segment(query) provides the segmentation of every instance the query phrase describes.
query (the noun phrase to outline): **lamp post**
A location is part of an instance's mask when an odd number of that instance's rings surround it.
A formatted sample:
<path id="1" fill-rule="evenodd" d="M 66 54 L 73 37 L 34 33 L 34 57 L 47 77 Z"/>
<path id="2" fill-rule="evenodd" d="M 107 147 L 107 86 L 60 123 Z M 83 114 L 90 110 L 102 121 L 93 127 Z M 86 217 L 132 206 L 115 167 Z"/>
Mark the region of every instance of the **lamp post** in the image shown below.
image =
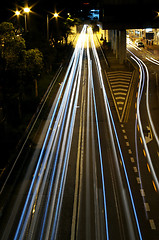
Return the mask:
<path id="1" fill-rule="evenodd" d="M 19 10 L 16 10 L 15 13 L 16 17 L 17 15 L 17 20 L 18 28 L 20 27 L 19 24 L 20 26 L 19 22 L 19 18 L 20 14 L 21 14 Z"/>
<path id="2" fill-rule="evenodd" d="M 54 16 L 49 20 L 49 16 L 47 13 L 47 39 L 49 42 L 49 22 L 52 18 L 56 18 L 56 20 L 59 16 L 59 14 L 55 12 L 56 13 L 50 13 Z"/>
<path id="3" fill-rule="evenodd" d="M 27 32 L 27 15 L 29 14 L 30 10 L 30 8 L 26 7 L 23 9 L 25 14 L 24 16 L 25 18 L 25 32 Z"/>
<path id="4" fill-rule="evenodd" d="M 47 39 L 49 42 L 49 17 L 47 13 Z"/>

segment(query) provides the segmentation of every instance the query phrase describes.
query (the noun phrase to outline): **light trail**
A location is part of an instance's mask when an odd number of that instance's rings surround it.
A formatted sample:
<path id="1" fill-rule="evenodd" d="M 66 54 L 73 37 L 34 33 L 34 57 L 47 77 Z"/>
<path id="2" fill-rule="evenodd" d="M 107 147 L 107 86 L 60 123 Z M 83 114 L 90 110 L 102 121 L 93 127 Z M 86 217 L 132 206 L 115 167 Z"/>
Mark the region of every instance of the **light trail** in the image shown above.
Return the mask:
<path id="1" fill-rule="evenodd" d="M 60 88 L 59 96 L 58 96 L 54 111 L 50 122 L 48 130 L 46 134 L 42 149 L 38 160 L 37 164 L 26 200 L 18 226 L 15 235 L 14 239 L 23 239 L 29 222 L 33 207 L 36 201 L 42 180 L 46 180 L 47 176 L 44 177 L 45 169 L 46 169 L 46 165 L 50 166 L 52 160 L 48 160 L 50 155 L 52 145 L 56 146 L 54 140 L 58 139 L 57 146 L 57 150 L 54 162 L 54 165 L 52 175 L 52 182 L 54 182 L 55 171 L 56 171 L 57 160 L 60 148 L 66 116 L 67 111 L 74 79 L 76 74 L 79 60 L 81 57 L 81 52 L 83 48 L 82 43 L 82 35 L 85 34 L 86 26 L 85 26 L 82 31 L 73 54 L 65 76 L 63 83 Z M 58 113 L 54 126 L 53 125 L 54 120 L 56 114 L 58 110 L 58 106 L 63 92 L 64 92 L 63 100 Z M 45 184 L 43 183 L 41 192 L 44 190 Z M 49 200 L 51 193 L 51 187 L 49 193 L 50 193 L 47 204 L 48 205 Z M 74 111 L 76 110 L 76 106 L 74 104 Z M 38 205 L 42 199 L 39 198 Z M 52 129 L 51 136 L 50 133 L 50 129 Z M 43 235 L 43 226 L 42 228 L 42 237 Z M 71 120 L 71 128 L 73 124 Z M 66 84 L 66 89 L 64 88 Z M 34 221 L 32 227 L 35 223 Z M 32 233 L 32 230 L 29 231 Z M 59 133 L 59 129 L 61 129 L 60 131 Z M 48 173 L 48 169 L 46 172 Z M 67 151 L 68 153 L 68 146 Z M 47 213 L 47 207 L 46 210 Z M 76 102 L 77 104 L 77 99 Z"/>
<path id="2" fill-rule="evenodd" d="M 113 125 L 113 127 L 117 143 L 118 147 L 122 162 L 125 175 L 128 188 L 131 201 L 135 218 L 137 227 L 140 240 L 142 239 L 142 237 L 141 232 L 137 215 L 133 198 L 129 181 L 128 177 L 124 160 L 120 145 L 116 129 L 115 125 L 111 111 L 107 95 L 105 89 L 102 76 L 100 63 L 99 59 L 94 43 L 93 39 L 93 35 L 91 33 L 91 40 L 93 52 L 96 59 L 97 67 L 97 68 L 99 72 L 100 81 L 103 94 L 105 106 L 106 111 L 108 119 L 109 127 L 109 129 L 113 146 L 114 146 L 114 154 L 116 154 L 115 144 L 114 141 L 113 137 L 112 128 Z M 116 162 L 117 164 L 117 156 L 115 156 Z M 134 234 L 132 231 L 130 230 L 132 234 Z M 127 214 L 129 214 L 128 211 Z M 125 197 L 124 195 L 123 198 Z M 112 126 L 111 123 L 112 122 Z M 128 227 L 130 227 L 129 225 Z"/>
<path id="3" fill-rule="evenodd" d="M 97 114 L 97 110 L 95 96 L 94 87 L 93 80 L 92 78 L 92 82 L 93 96 L 94 107 L 95 113 L 96 124 L 97 130 L 98 144 L 100 159 L 101 174 L 102 176 L 102 187 L 103 191 L 104 205 L 105 218 L 106 226 L 106 232 L 107 240 L 109 239 L 108 223 L 107 212 L 106 196 L 105 184 L 104 177 L 103 162 L 102 154 L 101 149 L 100 135 L 99 131 L 99 127 Z M 91 68 L 91 63 L 90 66 Z"/>
<path id="4" fill-rule="evenodd" d="M 64 101 L 66 100 L 66 104 L 67 103 L 65 107 L 64 106 L 65 112 L 65 113 L 62 119 L 63 122 L 62 123 L 60 134 L 60 136 L 58 142 L 58 146 L 56 151 L 55 162 L 57 164 L 58 157 L 60 148 L 61 147 L 61 143 L 64 127 L 64 125 L 66 117 L 67 110 L 69 106 L 70 105 L 68 105 L 70 101 L 70 96 L 73 99 L 71 96 L 71 92 L 72 86 L 69 86 L 68 84 L 69 97 L 68 95 L 66 99 L 64 97 Z M 50 201 L 51 194 L 52 190 L 52 187 L 54 182 L 55 172 L 56 168 L 54 168 L 54 170 L 52 174 L 51 182 L 50 187 L 47 204 L 47 206 L 45 210 L 45 217 L 43 222 L 43 226 L 41 235 L 41 239 L 42 239 L 44 228 L 46 220 L 46 218 L 47 214 Z M 70 77 L 72 85 L 73 83 L 72 79 L 75 79 L 71 77 L 73 76 Z M 69 113 L 68 121 L 70 121 L 70 115 Z M 69 130 L 66 127 L 67 131 Z M 78 63 L 77 61 L 76 65 L 77 67 L 77 63 Z M 76 81 L 75 82 L 76 84 Z"/>
<path id="5" fill-rule="evenodd" d="M 156 141 L 159 148 L 159 139 L 154 125 L 151 115 L 149 103 L 149 72 L 147 67 L 143 61 L 141 61 L 146 70 L 147 78 L 147 82 L 146 97 L 146 105 L 148 114 L 149 120 L 151 127 L 151 128 L 153 132 L 153 134 L 156 140 Z"/>
<path id="6" fill-rule="evenodd" d="M 90 154 L 90 139 L 89 135 L 90 127 L 90 108 L 91 90 L 91 71 L 89 65 L 88 68 L 88 79 L 87 102 L 87 110 L 86 117 L 87 115 L 86 126 L 86 173 L 87 171 L 86 180 L 86 220 L 88 228 L 87 226 L 86 230 L 86 239 L 91 239 L 91 223 L 90 210 L 91 212 L 90 203 L 90 166 L 90 159 L 91 161 Z M 87 65 L 89 64 L 88 59 L 90 59 L 89 44 L 89 37 L 87 37 Z"/>
<path id="7" fill-rule="evenodd" d="M 106 193 L 106 190 L 104 178 L 103 161 L 101 148 L 101 144 L 100 137 L 99 128 L 97 112 L 96 102 L 95 97 L 95 93 L 93 79 L 92 66 L 92 62 L 90 58 L 89 47 L 87 44 L 87 49 L 88 67 L 88 71 L 90 74 L 90 79 L 92 87 L 93 100 L 95 113 L 96 126 L 97 132 L 98 143 L 98 147 L 100 159 L 100 164 L 102 180 L 102 184 L 103 196 L 104 204 L 105 222 L 105 228 L 107 240 L 109 240 L 108 220 L 107 213 Z M 92 34 L 91 29 L 89 29 L 89 30 Z M 91 39 L 91 45 L 92 43 L 92 37 Z M 99 76 L 101 75 L 100 73 Z"/>
<path id="8" fill-rule="evenodd" d="M 143 188 L 141 175 L 140 168 L 139 160 L 138 151 L 137 136 L 137 131 L 138 121 L 136 117 L 135 119 L 135 144 L 136 158 L 138 171 L 140 180 L 140 185 L 142 190 Z M 144 87 L 144 81 L 142 81 L 143 77 L 142 76 L 143 73 L 140 65 L 139 64 L 140 71 L 140 75 L 139 88 L 140 86 L 140 81 L 141 83 L 141 92 L 139 89 L 138 92 L 137 97 L 139 97 L 139 104 L 140 104 L 143 91 Z M 148 214 L 145 208 L 144 208 L 146 217 L 148 220 Z M 143 203 L 145 203 L 145 197 L 143 196 L 142 195 Z M 132 57 L 132 58 L 138 65 L 138 62 Z M 142 138 L 139 140 L 142 141 Z M 137 104 L 136 107 L 137 109 Z"/>
<path id="9" fill-rule="evenodd" d="M 147 60 L 153 63 L 154 63 L 154 64 L 159 66 L 159 61 L 158 61 L 155 59 L 151 57 L 151 58 L 146 57 Z"/>
<path id="10" fill-rule="evenodd" d="M 82 62 L 83 58 L 84 44 L 85 40 L 83 40 L 82 52 L 81 52 L 80 56 L 79 69 L 79 73 L 77 87 L 76 92 L 74 90 L 74 93 L 72 95 L 72 100 L 70 106 L 74 104 L 73 108 L 73 112 L 70 111 L 68 115 L 68 120 L 71 116 L 71 112 L 72 114 L 72 116 L 70 126 L 69 124 L 67 128 L 66 126 L 66 136 L 68 132 L 68 135 L 67 144 L 66 148 L 64 161 L 64 165 L 62 173 L 60 188 L 57 205 L 56 206 L 55 218 L 52 231 L 51 238 L 51 239 L 55 239 L 56 232 L 57 228 L 57 221 L 59 209 L 60 201 L 62 199 L 61 194 L 62 196 L 62 192 L 64 189 L 64 177 L 66 180 L 66 171 L 67 173 L 69 155 L 71 147 L 72 138 L 74 126 L 76 113 L 76 109 L 79 93 L 80 82 L 81 78 Z M 75 99 L 73 98 L 75 93 L 76 93 Z M 74 100 L 74 102 L 72 101 Z M 70 109 L 71 111 L 71 108 Z M 69 120 L 68 121 L 69 123 Z"/>
<path id="11" fill-rule="evenodd" d="M 158 191 L 159 191 L 159 182 L 155 171 L 153 165 L 149 151 L 146 143 L 145 136 L 144 137 L 143 129 L 140 116 L 140 101 L 142 96 L 141 91 L 141 85 L 143 80 L 145 83 L 145 75 L 144 66 L 147 73 L 147 80 L 146 97 L 146 104 L 148 115 L 149 120 L 155 137 L 158 145 L 158 136 L 157 136 L 151 116 L 149 106 L 148 100 L 149 90 L 149 77 L 148 70 L 146 66 L 141 59 L 140 59 L 134 54 L 129 50 L 128 50 L 133 56 L 133 58 L 132 58 L 138 65 L 142 74 L 142 79 L 140 76 L 139 89 L 137 99 L 137 118 L 141 135 L 143 143 L 147 158 L 151 171 L 151 173 L 153 177 L 155 183 Z"/>
<path id="12" fill-rule="evenodd" d="M 145 63 L 140 59 L 135 56 L 132 52 L 128 50 L 128 51 L 136 57 L 138 61 L 142 62 L 141 63 L 144 67 L 146 71 L 147 80 L 146 93 L 146 104 L 148 115 L 149 120 L 153 134 L 156 140 L 156 142 L 159 148 L 159 138 L 156 131 L 151 115 L 149 103 L 149 72 L 147 67 Z M 159 65 L 159 61 L 158 61 L 151 57 L 150 59 L 146 57 L 146 59 L 150 61 L 155 64 Z M 144 69 L 141 70 L 144 71 Z M 153 60 L 150 60 L 151 59 Z"/>

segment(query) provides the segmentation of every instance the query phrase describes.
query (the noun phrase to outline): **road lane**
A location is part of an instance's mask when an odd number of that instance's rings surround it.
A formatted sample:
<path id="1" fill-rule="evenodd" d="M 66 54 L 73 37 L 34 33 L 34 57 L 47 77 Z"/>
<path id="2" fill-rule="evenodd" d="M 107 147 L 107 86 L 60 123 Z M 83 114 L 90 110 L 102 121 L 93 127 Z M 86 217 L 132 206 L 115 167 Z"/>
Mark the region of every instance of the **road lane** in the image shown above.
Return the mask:
<path id="1" fill-rule="evenodd" d="M 140 95 L 138 80 L 137 78 L 135 93 L 133 103 L 135 99 L 134 106 L 131 107 L 131 112 L 130 117 L 127 125 L 133 129 L 133 122 L 129 120 L 134 118 L 134 124 L 136 120 L 135 117 L 137 106 L 137 99 L 141 101 L 139 109 L 143 131 L 143 135 L 141 138 L 140 127 L 136 122 L 134 132 L 135 130 L 135 145 L 134 145 L 131 131 L 125 125 L 125 128 L 128 133 L 128 138 L 130 142 L 130 146 L 132 147 L 132 153 L 136 152 L 134 159 L 133 165 L 137 165 L 134 168 L 137 182 L 140 187 L 140 191 L 145 212 L 145 217 L 147 229 L 146 239 L 157 239 L 159 235 L 158 222 L 157 206 L 159 202 L 157 186 L 158 186 L 158 178 L 159 174 L 158 169 L 158 156 L 157 154 L 158 150 L 157 137 L 154 136 L 158 134 L 158 125 L 157 121 L 158 117 L 157 110 L 158 109 L 157 88 L 155 87 L 156 81 L 155 77 L 153 73 L 158 73 L 157 65 L 147 60 L 153 56 L 144 50 L 133 49 L 131 44 L 131 46 L 127 46 L 132 53 L 133 57 L 139 57 L 139 62 L 143 65 L 138 67 L 142 70 L 140 70 L 140 80 L 142 76 L 142 81 L 146 81 L 143 89 L 143 93 Z M 155 182 L 154 173 L 155 172 L 157 179 Z M 156 134 L 153 130 L 153 125 L 156 130 Z M 127 57 L 130 57 L 129 53 Z"/>

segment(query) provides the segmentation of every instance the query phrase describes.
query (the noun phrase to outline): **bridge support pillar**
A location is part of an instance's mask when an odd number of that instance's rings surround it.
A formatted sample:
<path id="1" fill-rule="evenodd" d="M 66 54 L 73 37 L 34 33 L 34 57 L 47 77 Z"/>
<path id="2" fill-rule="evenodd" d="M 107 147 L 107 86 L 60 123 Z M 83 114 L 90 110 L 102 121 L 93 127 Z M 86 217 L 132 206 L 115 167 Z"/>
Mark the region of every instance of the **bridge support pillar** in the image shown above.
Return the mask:
<path id="1" fill-rule="evenodd" d="M 111 31 L 113 30 L 108 30 L 108 42 L 111 42 Z"/>
<path id="2" fill-rule="evenodd" d="M 115 36 L 116 42 L 115 40 L 116 48 L 116 58 L 119 59 L 119 31 L 117 30 L 115 30 Z"/>
<path id="3" fill-rule="evenodd" d="M 123 64 L 126 60 L 126 31 L 125 29 L 123 30 L 108 30 L 108 41 L 111 42 L 111 49 L 112 49 L 114 54 L 115 54 L 117 59 L 118 59 L 120 64 Z"/>
<path id="4" fill-rule="evenodd" d="M 119 30 L 119 63 L 122 64 L 126 61 L 126 31 L 125 29 L 123 30 Z"/>

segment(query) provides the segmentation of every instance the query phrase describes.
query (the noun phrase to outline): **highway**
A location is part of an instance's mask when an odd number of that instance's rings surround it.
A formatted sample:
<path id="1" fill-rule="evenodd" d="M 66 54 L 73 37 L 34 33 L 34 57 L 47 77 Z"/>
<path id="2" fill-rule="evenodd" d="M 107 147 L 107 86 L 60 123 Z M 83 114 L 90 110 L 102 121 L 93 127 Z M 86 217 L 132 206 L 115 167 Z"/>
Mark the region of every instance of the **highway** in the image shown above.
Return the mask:
<path id="1" fill-rule="evenodd" d="M 88 25 L 84 25 L 67 68 L 62 74 L 59 88 L 49 113 L 45 118 L 40 131 L 37 135 L 38 139 L 33 153 L 26 156 L 29 160 L 19 175 L 16 186 L 14 186 L 9 201 L 7 197 L 7 192 L 12 184 L 10 179 L 1 192 L 2 199 L 1 203 L 7 199 L 7 210 L 1 214 L 0 219 L 3 223 L 0 228 L 0 239 L 12 239 L 16 240 L 23 239 L 69 239 L 73 240 L 88 239 L 114 240 L 149 239 L 157 240 L 159 236 L 159 220 L 158 207 L 159 175 L 158 162 L 159 158 L 158 121 L 153 104 L 157 104 L 157 92 L 154 84 L 158 85 L 157 76 L 159 62 L 151 57 L 146 50 L 138 50 L 132 42 L 128 44 L 127 54 L 134 67 L 134 72 L 114 72 L 110 71 L 99 42 L 96 36 Z M 153 82 L 149 80 L 152 74 Z M 14 179 L 14 170 L 12 175 Z"/>

